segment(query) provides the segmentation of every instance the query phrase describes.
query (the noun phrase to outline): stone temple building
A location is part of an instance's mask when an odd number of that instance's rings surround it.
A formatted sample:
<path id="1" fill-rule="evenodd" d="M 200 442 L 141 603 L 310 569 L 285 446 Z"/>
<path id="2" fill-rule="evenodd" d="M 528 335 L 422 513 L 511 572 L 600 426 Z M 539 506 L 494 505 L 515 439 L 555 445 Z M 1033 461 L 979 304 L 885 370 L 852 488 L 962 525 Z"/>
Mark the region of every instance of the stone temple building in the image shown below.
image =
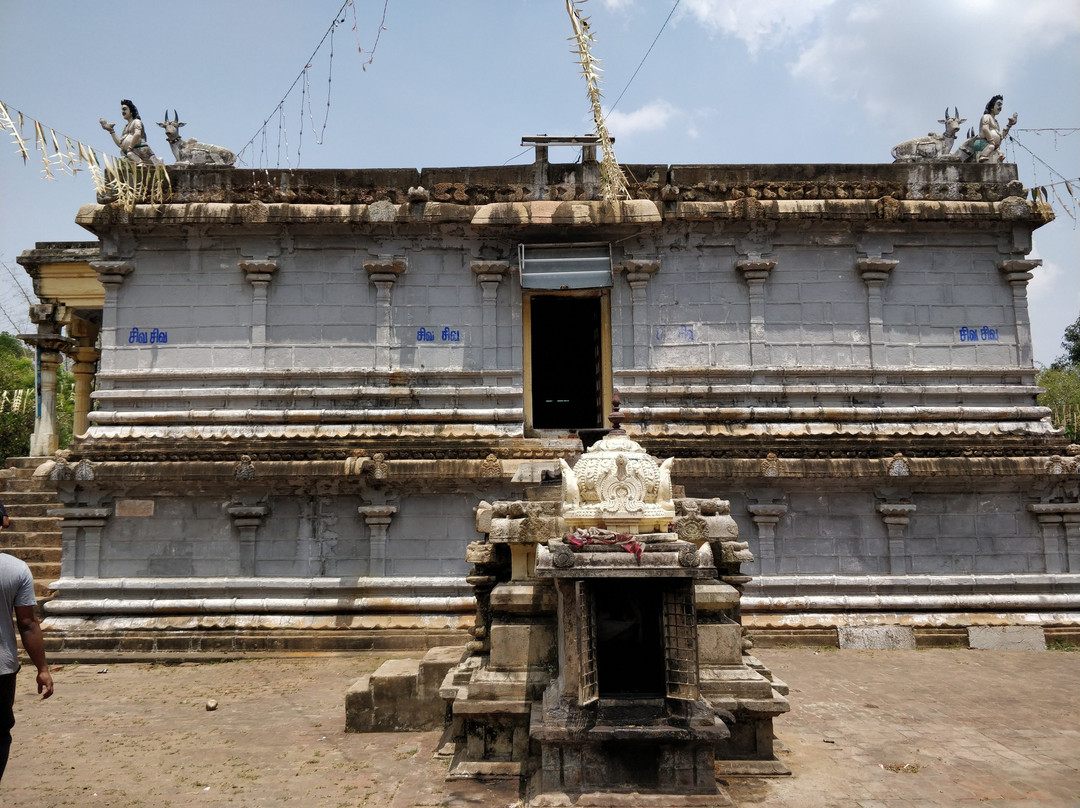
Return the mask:
<path id="1" fill-rule="evenodd" d="M 161 205 L 88 204 L 76 216 L 97 242 L 38 246 L 18 259 L 34 277 L 43 397 L 63 351 L 76 357 L 79 438 L 58 457 L 46 399 L 34 444 L 62 502 L 63 566 L 44 624 L 73 641 L 119 642 L 136 635 L 170 647 L 218 644 L 341 647 L 460 636 L 474 613 L 466 556 L 480 502 L 520 499 L 525 488 L 558 479 L 561 466 L 603 435 L 617 389 L 627 435 L 671 468 L 688 497 L 723 496 L 754 557 L 742 598 L 742 622 L 760 638 L 833 637 L 845 626 L 903 626 L 928 643 L 983 625 L 1035 625 L 1059 634 L 1077 633 L 1080 620 L 1080 484 L 1076 456 L 1036 402 L 1026 286 L 1040 262 L 1029 259 L 1033 231 L 1052 217 L 1047 205 L 1029 200 L 1012 164 L 908 163 L 873 165 L 630 165 L 631 200 L 601 202 L 595 147 L 587 138 L 530 138 L 537 156 L 530 166 L 294 171 L 170 166 L 173 197 Z M 585 145 L 579 163 L 552 163 L 549 150 Z"/>

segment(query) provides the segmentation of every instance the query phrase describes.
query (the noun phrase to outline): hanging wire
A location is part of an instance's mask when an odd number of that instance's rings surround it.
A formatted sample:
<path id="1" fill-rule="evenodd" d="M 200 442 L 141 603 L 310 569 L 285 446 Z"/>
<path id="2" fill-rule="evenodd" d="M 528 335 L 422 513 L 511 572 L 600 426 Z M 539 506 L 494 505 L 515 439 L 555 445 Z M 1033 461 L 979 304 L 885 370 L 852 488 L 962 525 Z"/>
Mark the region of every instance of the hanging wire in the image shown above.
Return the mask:
<path id="1" fill-rule="evenodd" d="M 604 121 L 611 114 L 631 85 L 642 68 L 645 62 L 679 6 L 681 0 L 675 0 L 675 2 L 661 27 L 633 73 L 614 102 L 608 109 L 604 117 Z M 503 161 L 503 166 L 527 153 L 530 149 L 526 149 Z M 577 162 L 581 162 L 583 151 L 579 149 Z"/>
<path id="2" fill-rule="evenodd" d="M 681 0 L 676 0 L 672 8 L 660 29 L 632 75 L 615 101 L 609 108 L 605 118 L 613 111 L 632 83 L 638 74 L 678 7 Z"/>
<path id="3" fill-rule="evenodd" d="M 251 138 L 237 154 L 237 160 L 240 160 L 248 146 L 252 146 L 255 142 L 255 138 L 264 130 L 276 114 L 280 112 L 285 100 L 295 89 L 300 80 L 306 77 L 308 69 L 314 61 L 315 56 L 318 55 L 327 37 L 331 35 L 340 23 L 341 14 L 353 0 L 347 0 L 341 4 L 341 7 L 334 16 L 334 22 L 330 24 L 319 43 L 311 53 L 299 74 L 288 87 L 281 99 L 267 118 Z M 279 164 L 281 157 L 279 153 Z"/>
<path id="4" fill-rule="evenodd" d="M 1025 144 L 1013 135 L 1008 139 L 1031 156 L 1033 167 L 1033 175 L 1037 180 L 1039 172 L 1036 162 L 1042 165 L 1049 173 L 1052 180 L 1055 176 L 1059 179 L 1046 183 L 1039 183 L 1038 186 L 1043 196 L 1047 197 L 1043 201 L 1050 202 L 1045 189 L 1051 189 L 1063 211 L 1074 220 L 1074 227 L 1078 217 L 1070 210 L 1068 205 L 1059 192 L 1059 187 L 1063 187 L 1071 200 L 1075 209 L 1079 203 L 1074 188 L 1080 185 L 1080 178 L 1068 179 L 1039 156 Z"/>

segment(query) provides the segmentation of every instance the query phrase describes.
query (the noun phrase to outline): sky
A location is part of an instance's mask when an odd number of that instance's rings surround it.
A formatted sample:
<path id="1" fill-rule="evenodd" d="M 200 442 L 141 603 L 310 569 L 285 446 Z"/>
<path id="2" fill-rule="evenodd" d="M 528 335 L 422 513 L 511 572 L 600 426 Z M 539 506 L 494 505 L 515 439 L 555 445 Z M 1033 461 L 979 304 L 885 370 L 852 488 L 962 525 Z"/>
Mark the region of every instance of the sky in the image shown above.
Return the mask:
<path id="1" fill-rule="evenodd" d="M 10 111 L 112 156 L 118 152 L 98 118 L 123 125 L 118 101 L 128 97 L 138 106 L 155 153 L 173 162 L 159 123 L 174 108 L 186 124 L 181 134 L 240 152 L 243 166 L 325 168 L 477 166 L 532 162 L 532 151 L 521 146 L 521 136 L 592 133 L 591 111 L 569 40 L 572 30 L 563 0 L 354 0 L 188 0 L 184 4 L 70 0 L 0 0 L 0 98 Z M 1080 236 L 1076 198 L 1080 193 L 1080 1 L 1066 0 L 589 0 L 581 5 L 595 38 L 592 54 L 600 60 L 607 121 L 621 163 L 891 163 L 890 148 L 902 140 L 939 130 L 944 109 L 955 107 L 975 127 L 989 97 L 1003 94 L 1006 114 L 1020 114 L 1006 153 L 1026 186 L 1046 187 L 1058 219 L 1035 233 L 1032 257 L 1043 260 L 1028 288 L 1035 361 L 1046 366 L 1061 354 L 1063 330 L 1080 315 Z M 38 241 L 91 240 L 73 218 L 96 195 L 88 172 L 45 180 L 39 153 L 25 165 L 8 133 L 0 135 L 0 330 L 26 332 L 29 280 L 15 258 Z M 571 163 L 577 156 L 569 150 L 551 159 Z"/>

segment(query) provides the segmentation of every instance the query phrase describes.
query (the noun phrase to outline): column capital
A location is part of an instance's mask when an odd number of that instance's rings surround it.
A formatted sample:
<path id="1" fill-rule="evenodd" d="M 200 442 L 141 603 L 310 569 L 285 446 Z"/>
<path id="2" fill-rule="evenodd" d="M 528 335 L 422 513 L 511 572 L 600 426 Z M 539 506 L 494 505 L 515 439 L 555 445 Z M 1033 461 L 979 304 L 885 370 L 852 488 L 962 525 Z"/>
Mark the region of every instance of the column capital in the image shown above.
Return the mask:
<path id="1" fill-rule="evenodd" d="M 647 280 L 660 269 L 660 262 L 659 258 L 653 259 L 627 258 L 615 267 L 617 271 L 626 272 L 628 280 Z"/>
<path id="2" fill-rule="evenodd" d="M 372 524 L 374 520 L 380 520 L 384 519 L 388 521 L 398 510 L 397 506 L 393 505 L 364 505 L 357 508 L 358 514 L 364 516 L 368 523 Z"/>
<path id="3" fill-rule="evenodd" d="M 407 271 L 407 259 L 403 256 L 381 256 L 377 259 L 362 261 L 363 267 L 373 282 L 387 281 L 393 283 L 397 277 Z"/>
<path id="4" fill-rule="evenodd" d="M 1004 275 L 1007 282 L 1014 286 L 1019 285 L 1024 286 L 1033 277 L 1032 270 L 1042 265 L 1042 260 L 1007 259 L 998 263 L 998 269 Z"/>
<path id="5" fill-rule="evenodd" d="M 113 284 L 120 285 L 126 278 L 134 269 L 133 264 L 127 261 L 113 260 L 89 261 L 90 267 L 97 273 L 99 281 L 103 284 L 111 285 Z"/>
<path id="6" fill-rule="evenodd" d="M 905 526 L 909 523 L 911 515 L 916 511 L 916 505 L 909 503 L 898 503 L 882 502 L 877 505 L 877 510 L 887 524 L 901 525 Z"/>
<path id="7" fill-rule="evenodd" d="M 509 271 L 510 265 L 508 261 L 481 260 L 473 260 L 471 263 L 471 270 L 480 282 L 491 281 L 500 281 Z"/>
<path id="8" fill-rule="evenodd" d="M 747 505 L 747 510 L 753 517 L 755 521 L 768 519 L 770 520 L 777 519 L 788 511 L 788 504 L 780 503 L 757 503 Z"/>
<path id="9" fill-rule="evenodd" d="M 881 285 L 886 281 L 899 262 L 899 260 L 864 256 L 856 259 L 855 266 L 863 281 L 869 285 Z"/>
<path id="10" fill-rule="evenodd" d="M 734 263 L 735 269 L 740 272 L 748 283 L 754 282 L 763 283 L 777 264 L 777 259 L 765 259 L 758 257 L 744 258 L 736 259 Z"/>
<path id="11" fill-rule="evenodd" d="M 269 283 L 278 267 L 278 261 L 271 259 L 251 259 L 241 258 L 238 262 L 239 268 L 245 273 L 245 277 L 248 282 L 254 285 L 260 283 Z"/>

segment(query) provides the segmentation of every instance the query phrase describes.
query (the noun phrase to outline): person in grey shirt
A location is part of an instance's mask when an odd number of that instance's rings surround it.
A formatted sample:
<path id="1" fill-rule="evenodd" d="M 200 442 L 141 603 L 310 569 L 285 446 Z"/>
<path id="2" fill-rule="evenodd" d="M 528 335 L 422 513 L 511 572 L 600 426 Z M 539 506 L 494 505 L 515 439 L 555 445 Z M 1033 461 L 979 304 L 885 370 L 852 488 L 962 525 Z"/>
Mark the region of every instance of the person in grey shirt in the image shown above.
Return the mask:
<path id="1" fill-rule="evenodd" d="M 47 663 L 42 634 L 35 611 L 36 601 L 33 578 L 25 562 L 6 553 L 0 552 L 0 603 L 8 616 L 0 618 L 0 781 L 6 767 L 11 744 L 11 729 L 15 723 L 13 710 L 15 693 L 16 677 L 20 667 L 14 629 L 17 625 L 24 649 L 37 669 L 36 679 L 38 692 L 44 700 L 53 695 L 54 685 Z M 7 527 L 9 520 L 5 509 L 0 503 L 0 525 Z M 11 618 L 12 609 L 15 615 L 14 624 Z"/>

